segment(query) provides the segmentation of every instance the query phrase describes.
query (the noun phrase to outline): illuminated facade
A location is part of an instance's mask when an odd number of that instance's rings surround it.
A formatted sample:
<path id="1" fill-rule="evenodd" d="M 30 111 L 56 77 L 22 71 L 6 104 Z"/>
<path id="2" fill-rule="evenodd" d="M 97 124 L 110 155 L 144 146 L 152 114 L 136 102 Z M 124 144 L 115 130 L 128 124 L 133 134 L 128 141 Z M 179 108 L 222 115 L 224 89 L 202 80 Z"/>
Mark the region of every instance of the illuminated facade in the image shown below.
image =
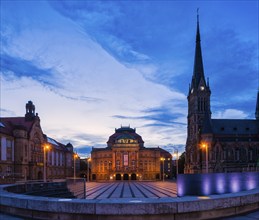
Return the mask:
<path id="1" fill-rule="evenodd" d="M 91 154 L 92 180 L 158 180 L 163 178 L 170 178 L 172 174 L 172 157 L 170 153 L 158 147 L 156 148 L 148 148 L 144 147 L 144 142 L 141 136 L 136 133 L 136 130 L 129 127 L 122 127 L 118 129 L 115 129 L 115 133 L 109 137 L 106 148 L 93 148 Z"/>
<path id="2" fill-rule="evenodd" d="M 35 115 L 35 107 L 30 100 L 26 105 L 26 112 L 25 117 L 6 117 L 0 118 L 0 176 L 2 181 L 15 180 L 38 180 L 43 179 L 44 168 L 44 147 L 48 145 L 48 149 L 45 153 L 46 158 L 46 175 L 47 179 L 62 178 L 73 176 L 73 146 L 70 144 L 64 145 L 45 135 L 42 130 L 40 124 L 40 119 L 36 113 Z"/>
<path id="3" fill-rule="evenodd" d="M 188 95 L 188 123 L 186 149 L 185 173 L 218 172 L 224 172 L 247 171 L 259 170 L 259 92 L 257 96 L 256 113 L 256 119 L 247 120 L 233 119 L 211 119 L 210 100 L 211 91 L 208 80 L 206 83 L 204 72 L 200 40 L 199 21 L 197 23 L 196 44 L 194 66 L 193 74 Z"/>

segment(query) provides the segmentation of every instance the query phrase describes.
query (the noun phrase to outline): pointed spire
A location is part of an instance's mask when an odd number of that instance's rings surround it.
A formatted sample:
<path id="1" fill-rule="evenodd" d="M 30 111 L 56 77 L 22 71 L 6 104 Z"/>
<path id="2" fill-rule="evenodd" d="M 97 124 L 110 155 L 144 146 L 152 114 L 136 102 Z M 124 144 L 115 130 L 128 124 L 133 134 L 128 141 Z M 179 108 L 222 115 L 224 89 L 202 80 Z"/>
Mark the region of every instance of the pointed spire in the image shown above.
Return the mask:
<path id="1" fill-rule="evenodd" d="M 255 116 L 256 120 L 259 120 L 259 90 L 258 88 L 257 96 L 256 109 Z"/>
<path id="2" fill-rule="evenodd" d="M 194 62 L 193 76 L 192 81 L 192 88 L 198 88 L 200 82 L 202 78 L 204 82 L 206 85 L 206 82 L 204 76 L 203 62 L 202 58 L 202 54 L 200 40 L 201 42 L 200 36 L 199 19 L 199 15 L 198 13 L 199 9 L 197 9 L 197 24 L 196 41 L 195 55 Z"/>

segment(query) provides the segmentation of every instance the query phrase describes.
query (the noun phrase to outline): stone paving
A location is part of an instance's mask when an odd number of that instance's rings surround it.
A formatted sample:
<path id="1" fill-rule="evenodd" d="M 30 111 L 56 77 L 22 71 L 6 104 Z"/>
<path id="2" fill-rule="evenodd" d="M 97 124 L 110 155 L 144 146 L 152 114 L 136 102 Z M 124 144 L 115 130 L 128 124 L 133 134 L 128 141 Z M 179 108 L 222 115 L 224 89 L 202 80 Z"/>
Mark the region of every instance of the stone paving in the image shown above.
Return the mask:
<path id="1" fill-rule="evenodd" d="M 152 198 L 173 197 L 177 197 L 177 187 L 175 182 L 160 182 L 162 181 L 156 182 L 135 182 L 117 181 L 115 182 L 92 182 L 86 183 L 86 199 L 97 199 L 120 198 Z"/>

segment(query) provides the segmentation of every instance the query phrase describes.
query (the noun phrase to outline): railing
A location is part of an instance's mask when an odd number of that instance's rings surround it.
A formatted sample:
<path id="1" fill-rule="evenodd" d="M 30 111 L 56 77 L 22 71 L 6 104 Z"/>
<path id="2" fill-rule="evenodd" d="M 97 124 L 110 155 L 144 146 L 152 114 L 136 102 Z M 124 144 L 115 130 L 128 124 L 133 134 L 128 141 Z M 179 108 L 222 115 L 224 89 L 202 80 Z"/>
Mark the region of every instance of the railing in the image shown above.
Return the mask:
<path id="1" fill-rule="evenodd" d="M 70 178 L 66 179 L 67 186 L 70 192 L 77 198 L 81 199 L 85 199 L 86 197 L 86 182 L 84 178 Z"/>

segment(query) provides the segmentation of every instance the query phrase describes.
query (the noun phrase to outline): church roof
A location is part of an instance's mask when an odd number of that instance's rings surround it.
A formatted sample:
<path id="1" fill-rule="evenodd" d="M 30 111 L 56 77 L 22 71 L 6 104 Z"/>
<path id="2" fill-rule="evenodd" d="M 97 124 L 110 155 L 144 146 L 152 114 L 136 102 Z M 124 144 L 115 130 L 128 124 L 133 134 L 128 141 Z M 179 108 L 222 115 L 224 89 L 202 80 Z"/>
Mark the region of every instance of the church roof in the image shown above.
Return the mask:
<path id="1" fill-rule="evenodd" d="M 258 121 L 249 119 L 211 119 L 212 129 L 214 134 L 219 134 L 238 135 L 243 135 L 254 134 L 258 134 L 259 129 L 258 128 Z"/>

